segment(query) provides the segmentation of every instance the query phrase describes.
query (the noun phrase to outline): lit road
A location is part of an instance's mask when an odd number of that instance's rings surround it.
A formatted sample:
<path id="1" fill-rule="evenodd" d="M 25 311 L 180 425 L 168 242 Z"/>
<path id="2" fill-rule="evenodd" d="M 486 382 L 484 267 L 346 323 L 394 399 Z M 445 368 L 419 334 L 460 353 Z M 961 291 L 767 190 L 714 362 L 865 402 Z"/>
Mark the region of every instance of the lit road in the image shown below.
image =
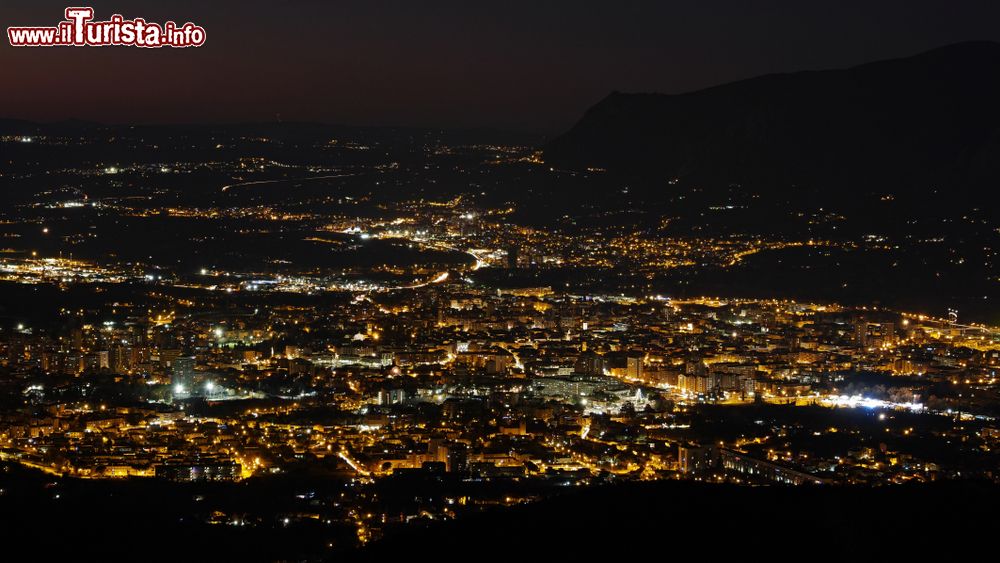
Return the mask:
<path id="1" fill-rule="evenodd" d="M 429 248 L 435 250 L 445 250 L 468 255 L 474 260 L 474 264 L 467 269 L 473 271 L 479 270 L 487 265 L 475 252 L 446 244 L 437 242 L 430 242 L 402 237 L 387 237 L 392 238 L 406 240 L 423 248 Z M 448 280 L 450 276 L 449 272 L 445 271 L 438 274 L 433 278 L 426 281 L 408 285 L 386 288 L 382 291 L 393 291 L 415 289 L 423 288 L 432 285 L 442 283 Z"/>
<path id="2" fill-rule="evenodd" d="M 227 185 L 220 188 L 223 193 L 233 188 L 245 187 L 249 186 L 293 182 L 304 182 L 317 180 L 345 178 L 359 176 L 359 173 L 352 173 L 348 174 L 343 174 L 320 176 L 301 178 L 294 178 L 267 180 L 251 181 Z"/>
<path id="3" fill-rule="evenodd" d="M 430 285 L 441 283 L 445 281 L 449 278 L 449 272 L 442 272 L 432 279 L 427 281 L 405 286 L 401 286 L 393 288 L 389 288 L 388 291 L 408 289 L 416 289 L 426 287 Z"/>
<path id="4" fill-rule="evenodd" d="M 339 457 L 344 461 L 353 469 L 358 473 L 364 476 L 368 476 L 370 473 L 366 470 L 355 460 L 351 457 L 346 449 L 342 449 L 338 454 L 338 458 Z"/>

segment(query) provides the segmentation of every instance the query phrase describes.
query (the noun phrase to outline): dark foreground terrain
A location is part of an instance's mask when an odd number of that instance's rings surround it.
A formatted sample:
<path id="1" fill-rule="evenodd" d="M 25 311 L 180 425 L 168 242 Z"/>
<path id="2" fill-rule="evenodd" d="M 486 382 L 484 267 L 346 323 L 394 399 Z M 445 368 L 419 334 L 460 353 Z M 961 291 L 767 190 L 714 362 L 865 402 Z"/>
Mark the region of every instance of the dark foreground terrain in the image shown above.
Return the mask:
<path id="1" fill-rule="evenodd" d="M 993 506 L 1000 497 L 1000 489 L 988 486 L 945 484 L 912 487 L 856 488 L 741 487 L 678 482 L 608 486 L 513 509 L 509 512 L 486 514 L 421 530 L 407 530 L 363 552 L 378 560 L 393 555 L 420 552 L 437 554 L 445 561 L 479 556 L 531 560 L 541 556 L 583 560 L 672 559 L 733 557 L 778 560 L 868 560 L 939 555 L 960 560 L 986 544 L 1000 521 Z"/>
<path id="2" fill-rule="evenodd" d="M 609 485 L 573 492 L 530 505 L 499 509 L 449 522 L 411 525 L 361 549 L 352 548 L 353 529 L 299 520 L 289 525 L 280 520 L 243 527 L 205 523 L 212 517 L 193 508 L 206 498 L 281 510 L 282 497 L 292 498 L 293 484 L 269 481 L 236 487 L 161 484 L 154 482 L 90 482 L 57 480 L 6 467 L 0 474 L 0 525 L 9 551 L 30 546 L 43 560 L 106 561 L 241 561 L 384 560 L 401 557 L 446 561 L 477 559 L 536 560 L 553 557 L 581 560 L 647 558 L 766 557 L 771 560 L 846 559 L 867 560 L 936 555 L 959 561 L 988 543 L 1000 520 L 996 510 L 1000 489 L 970 482 L 868 489 L 823 487 L 743 487 L 680 482 Z"/>

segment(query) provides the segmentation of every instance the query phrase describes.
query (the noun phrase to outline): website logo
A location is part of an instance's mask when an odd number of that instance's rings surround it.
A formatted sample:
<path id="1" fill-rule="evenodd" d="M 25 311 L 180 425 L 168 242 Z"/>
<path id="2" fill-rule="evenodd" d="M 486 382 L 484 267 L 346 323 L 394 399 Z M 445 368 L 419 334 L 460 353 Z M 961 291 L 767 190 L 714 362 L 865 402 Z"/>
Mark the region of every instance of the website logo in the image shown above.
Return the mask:
<path id="1" fill-rule="evenodd" d="M 108 21 L 94 21 L 94 9 L 90 7 L 67 7 L 64 14 L 65 20 L 52 27 L 8 27 L 7 32 L 10 45 L 15 47 L 92 46 L 126 46 L 148 48 L 181 48 L 202 46 L 206 40 L 205 28 L 189 22 L 179 25 L 171 20 L 163 24 L 148 22 L 141 18 L 128 20 L 116 13 Z"/>

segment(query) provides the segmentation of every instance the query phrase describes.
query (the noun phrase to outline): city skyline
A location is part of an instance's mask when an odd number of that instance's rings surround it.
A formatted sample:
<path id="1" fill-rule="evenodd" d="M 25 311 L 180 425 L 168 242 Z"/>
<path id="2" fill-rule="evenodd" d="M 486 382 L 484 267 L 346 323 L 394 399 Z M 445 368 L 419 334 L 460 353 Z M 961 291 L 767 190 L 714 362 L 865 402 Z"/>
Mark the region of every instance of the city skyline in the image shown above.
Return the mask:
<path id="1" fill-rule="evenodd" d="M 1000 8 L 991 3 L 885 2 L 517 2 L 505 4 L 388 1 L 100 2 L 90 7 L 15 0 L 0 8 L 8 45 L 0 45 L 0 501 L 0 524 L 13 552 L 31 560 L 312 562 L 432 559 L 618 560 L 647 555 L 682 560 L 754 557 L 788 560 L 925 557 L 965 560 L 1000 521 L 1000 332 Z"/>

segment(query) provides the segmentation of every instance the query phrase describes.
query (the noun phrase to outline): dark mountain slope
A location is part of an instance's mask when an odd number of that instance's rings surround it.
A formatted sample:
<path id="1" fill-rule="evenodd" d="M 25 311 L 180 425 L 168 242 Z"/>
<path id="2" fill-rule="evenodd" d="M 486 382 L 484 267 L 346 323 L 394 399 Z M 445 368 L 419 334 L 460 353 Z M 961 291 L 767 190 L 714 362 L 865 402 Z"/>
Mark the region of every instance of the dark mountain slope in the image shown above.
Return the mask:
<path id="1" fill-rule="evenodd" d="M 677 177 L 696 182 L 749 183 L 784 191 L 793 185 L 855 189 L 884 187 L 923 190 L 936 186 L 974 189 L 992 185 L 1000 176 L 1000 43 L 978 42 L 952 45 L 911 57 L 862 65 L 848 69 L 769 75 L 680 95 L 614 93 L 588 111 L 579 123 L 545 147 L 545 161 L 560 168 L 601 167 L 613 171 L 659 178 Z"/>

